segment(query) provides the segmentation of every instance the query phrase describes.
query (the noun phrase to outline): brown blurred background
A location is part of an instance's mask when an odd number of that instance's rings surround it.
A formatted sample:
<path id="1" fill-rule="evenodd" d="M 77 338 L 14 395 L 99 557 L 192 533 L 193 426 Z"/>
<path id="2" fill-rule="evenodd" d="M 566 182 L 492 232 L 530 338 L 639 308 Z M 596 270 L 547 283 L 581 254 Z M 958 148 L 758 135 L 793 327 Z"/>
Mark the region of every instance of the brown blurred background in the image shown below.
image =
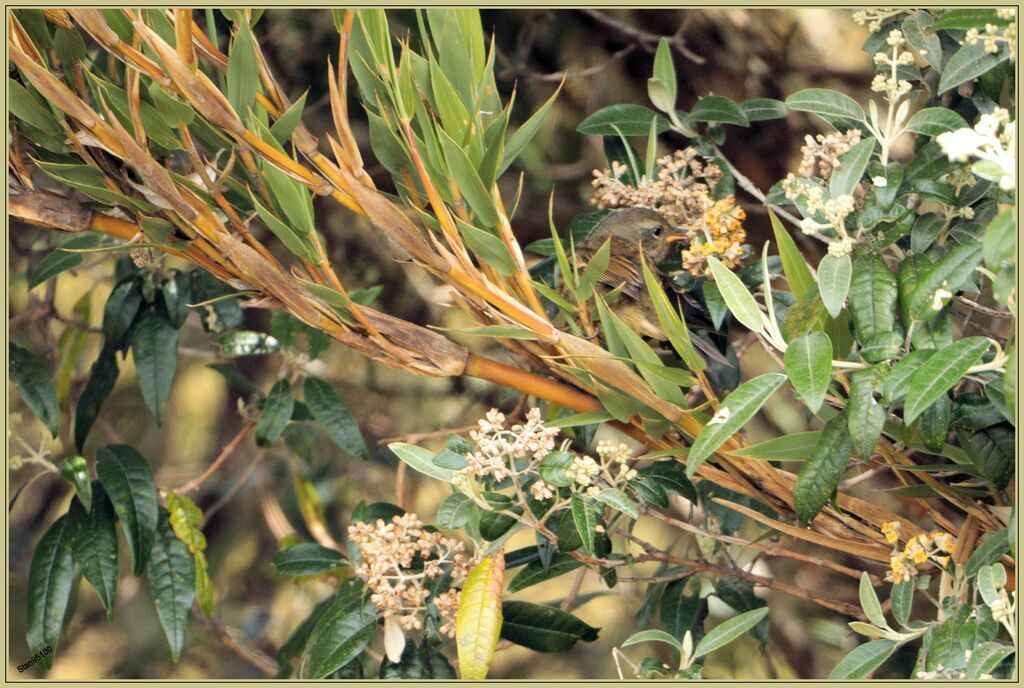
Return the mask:
<path id="1" fill-rule="evenodd" d="M 229 647 L 231 639 L 254 652 L 271 655 L 329 588 L 312 583 L 297 586 L 276 577 L 270 562 L 278 546 L 260 508 L 261 490 L 278 498 L 293 527 L 301 530 L 291 479 L 296 472 L 313 482 L 327 505 L 331 527 L 341 536 L 350 511 L 360 501 L 395 501 L 395 460 L 381 443 L 388 438 L 470 425 L 492 405 L 511 410 L 518 397 L 474 380 L 417 378 L 370 362 L 337 345 L 310 369 L 333 383 L 355 414 L 373 450 L 372 462 L 357 462 L 318 445 L 306 461 L 277 446 L 262 451 L 248 440 L 194 498 L 210 517 L 205 530 L 216 597 L 215 623 L 192 620 L 182 661 L 172 665 L 146 585 L 125 573 L 119 584 L 116 616 L 110 624 L 88 583 L 81 585 L 78 605 L 49 677 L 62 679 L 113 678 L 255 678 L 263 675 Z M 517 86 L 515 121 L 521 121 L 550 96 L 566 71 L 565 89 L 531 148 L 522 157 L 525 190 L 513 224 L 522 244 L 548 235 L 547 205 L 553 191 L 556 223 L 562 228 L 587 206 L 593 169 L 603 167 L 601 139 L 576 134 L 576 125 L 591 112 L 613 103 L 647 103 L 646 88 L 658 36 L 674 36 L 681 109 L 712 91 L 733 99 L 778 98 L 808 86 L 835 88 L 864 101 L 872 74 L 867 56 L 859 50 L 867 32 L 839 10 L 580 10 L 483 10 L 484 31 L 496 30 L 498 85 L 506 97 Z M 85 449 L 89 457 L 100 445 L 121 440 L 137 446 L 152 463 L 160 486 L 175 486 L 201 473 L 241 424 L 236 411 L 240 393 L 206 365 L 219 359 L 194 316 L 183 329 L 182 351 L 165 426 L 157 428 L 143 403 L 129 362 Z M 747 637 L 714 656 L 704 674 L 716 678 L 822 677 L 857 642 L 840 618 L 793 599 L 771 594 L 772 635 L 764 656 Z M 385 285 L 379 304 L 387 312 L 418 322 L 457 328 L 468 324 L 424 274 L 394 261 L 392 247 L 338 206 L 320 198 L 316 217 L 346 284 Z M 337 53 L 337 36 L 327 10 L 269 10 L 255 29 L 272 68 L 294 99 L 308 87 L 306 121 L 316 135 L 330 128 L 326 60 Z M 611 650 L 637 628 L 634 617 L 643 590 L 623 583 L 615 591 L 587 602 L 577 612 L 589 624 L 602 627 L 600 639 L 560 655 L 540 655 L 514 648 L 498 653 L 490 676 L 497 678 L 615 678 Z M 25 585 L 30 554 L 45 527 L 67 507 L 71 489 L 57 477 L 45 476 L 24 489 L 9 512 L 10 677 L 41 676 L 34 671 L 19 675 L 14 667 L 29 657 L 25 642 Z M 749 129 L 730 127 L 724 153 L 763 191 L 794 168 L 805 133 L 816 133 L 821 124 L 795 112 L 788 119 L 757 123 Z M 89 324 L 97 327 L 110 286 L 111 262 L 90 259 L 76 272 L 62 275 L 53 294 L 58 313 L 67 318 L 84 293 L 91 305 Z M 12 224 L 10 302 L 12 319 L 27 308 L 26 273 L 49 251 L 50 232 Z M 855 581 L 830 578 L 814 568 L 766 558 L 758 564 L 760 573 L 855 602 Z M 57 366 L 62 322 L 23 323 L 10 337 Z M 753 424 L 750 433 L 759 439 L 805 429 L 799 408 L 788 397 L 766 407 L 766 419 Z M 447 487 L 409 475 L 408 506 L 430 522 Z M 277 367 L 272 357 L 235 360 L 245 375 L 266 390 Z M 71 399 L 77 399 L 102 338 L 91 332 L 72 380 Z M 569 575 L 518 594 L 540 603 L 561 599 L 573 580 Z M 767 233 L 767 220 L 752 197 L 740 195 L 748 209 L 750 242 L 758 249 Z M 36 444 L 43 430 L 23 408 L 22 421 L 10 427 L 29 444 Z M 752 346 L 742 363 L 745 378 L 774 365 Z M 411 11 L 388 11 L 394 35 L 416 25 Z M 678 535 L 642 524 L 642 538 L 667 545 Z M 10 475 L 10 495 L 39 470 L 29 466 Z M 264 312 L 248 311 L 246 327 L 266 330 Z M 587 576 L 581 592 L 607 591 L 596 576 Z M 367 162 L 380 187 L 391 187 L 383 168 Z M 74 450 L 53 442 L 51 458 L 58 461 Z M 666 152 L 686 142 L 667 134 L 661 139 Z M 509 548 L 533 544 L 532 535 L 520 534 Z M 510 199 L 518 175 L 510 171 L 504 181 Z M 46 298 L 50 283 L 36 288 L 36 298 Z M 626 651 L 637 661 L 650 647 Z M 364 152 L 369 153 L 368 135 L 360 128 Z"/>

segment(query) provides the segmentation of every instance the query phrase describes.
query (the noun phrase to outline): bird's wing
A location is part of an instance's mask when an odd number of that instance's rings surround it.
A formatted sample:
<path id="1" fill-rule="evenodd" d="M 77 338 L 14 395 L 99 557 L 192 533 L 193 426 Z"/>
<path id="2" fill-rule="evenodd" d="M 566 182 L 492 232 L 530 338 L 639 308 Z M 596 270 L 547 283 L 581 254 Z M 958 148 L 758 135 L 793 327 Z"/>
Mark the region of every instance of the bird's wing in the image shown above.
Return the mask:
<path id="1" fill-rule="evenodd" d="M 610 257 L 607 267 L 597 281 L 613 289 L 622 286 L 622 293 L 631 299 L 638 299 L 642 290 L 642 279 L 641 268 L 636 258 L 638 254 L 637 247 L 618 237 L 611 237 Z M 577 250 L 577 258 L 584 263 L 588 262 L 605 241 L 601 241 L 597 246 L 581 245 Z"/>

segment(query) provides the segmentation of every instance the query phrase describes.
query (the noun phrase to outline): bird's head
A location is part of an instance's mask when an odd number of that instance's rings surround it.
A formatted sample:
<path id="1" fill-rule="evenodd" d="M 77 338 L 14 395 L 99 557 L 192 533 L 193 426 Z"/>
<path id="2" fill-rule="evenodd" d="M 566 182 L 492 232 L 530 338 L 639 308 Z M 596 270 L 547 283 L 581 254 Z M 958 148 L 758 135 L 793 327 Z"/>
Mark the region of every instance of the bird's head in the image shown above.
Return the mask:
<path id="1" fill-rule="evenodd" d="M 631 246 L 640 245 L 647 260 L 656 265 L 667 258 L 672 249 L 672 243 L 683 239 L 686 235 L 669 224 L 662 215 L 651 209 L 638 207 L 619 210 L 603 219 L 595 230 L 595 236 L 615 236 L 624 240 Z"/>

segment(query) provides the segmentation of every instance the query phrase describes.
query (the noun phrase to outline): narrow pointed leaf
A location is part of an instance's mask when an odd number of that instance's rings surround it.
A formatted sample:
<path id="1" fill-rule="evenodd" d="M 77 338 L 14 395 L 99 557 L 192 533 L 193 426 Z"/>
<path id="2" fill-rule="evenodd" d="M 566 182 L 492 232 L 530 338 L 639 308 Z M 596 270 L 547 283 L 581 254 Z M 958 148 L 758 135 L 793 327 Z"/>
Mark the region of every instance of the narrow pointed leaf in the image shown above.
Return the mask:
<path id="1" fill-rule="evenodd" d="M 726 440 L 742 427 L 761 407 L 786 378 L 783 374 L 764 374 L 751 379 L 741 385 L 723 400 L 716 415 L 698 435 L 689 451 L 686 467 L 688 477 L 692 477 L 700 465 Z"/>
<path id="2" fill-rule="evenodd" d="M 890 272 L 880 254 L 859 255 L 853 262 L 853 273 L 849 293 L 849 304 L 857 335 L 861 342 L 865 342 L 881 333 L 891 333 L 894 327 L 897 296 L 897 284 L 895 276 Z"/>
<path id="3" fill-rule="evenodd" d="M 283 576 L 304 576 L 317 575 L 330 572 L 344 565 L 344 558 L 340 552 L 314 543 L 299 543 L 281 552 L 274 557 L 273 561 L 277 574 Z"/>
<path id="4" fill-rule="evenodd" d="M 132 352 L 143 397 L 148 407 L 152 410 L 158 425 L 162 424 L 165 409 L 177 363 L 177 352 L 179 340 L 179 332 L 159 311 L 153 310 L 144 314 L 135 326 L 132 335 Z"/>
<path id="5" fill-rule="evenodd" d="M 765 607 L 740 614 L 718 625 L 703 637 L 694 650 L 694 657 L 700 657 L 710 653 L 726 645 L 742 635 L 762 621 L 769 614 L 769 609 Z"/>
<path id="6" fill-rule="evenodd" d="M 835 680 L 843 679 L 847 680 L 862 679 L 867 677 L 893 654 L 898 646 L 893 641 L 885 639 L 877 639 L 856 648 L 845 656 L 837 665 L 827 678 Z"/>
<path id="7" fill-rule="evenodd" d="M 93 587 L 107 612 L 108 619 L 112 618 L 118 574 L 118 549 L 115 512 L 101 485 L 97 484 L 93 494 L 91 509 L 87 512 L 79 500 L 73 501 L 67 513 L 72 525 L 71 546 L 73 555 L 83 574 Z"/>
<path id="8" fill-rule="evenodd" d="M 828 502 L 836 488 L 853 452 L 853 444 L 847 428 L 847 420 L 845 414 L 841 413 L 827 423 L 812 457 L 800 470 L 794 490 L 795 512 L 801 523 L 809 523 Z"/>
<path id="9" fill-rule="evenodd" d="M 173 660 L 177 662 L 184 644 L 186 627 L 195 599 L 195 565 L 193 557 L 185 543 L 176 537 L 168 521 L 168 514 L 161 509 L 151 555 L 146 566 L 146 573 L 159 619 L 170 648 Z"/>
<path id="10" fill-rule="evenodd" d="M 764 319 L 756 301 L 747 288 L 737 276 L 714 257 L 709 257 L 708 261 L 715 279 L 716 284 L 730 311 L 742 324 L 752 331 L 759 332 L 764 332 Z"/>
<path id="11" fill-rule="evenodd" d="M 455 471 L 438 465 L 433 461 L 434 453 L 429 450 L 407 443 L 395 442 L 388 444 L 388 448 L 400 459 L 414 469 L 432 478 L 449 483 Z"/>
<path id="12" fill-rule="evenodd" d="M 779 248 L 779 255 L 783 266 L 783 270 L 791 291 L 799 300 L 808 296 L 814 288 L 815 284 L 814 278 L 806 261 L 793 239 L 773 211 L 769 207 L 768 212 L 771 222 L 776 242 Z"/>
<path id="13" fill-rule="evenodd" d="M 60 414 L 56 390 L 53 380 L 43 367 L 29 351 L 13 343 L 9 343 L 10 364 L 9 375 L 25 403 L 51 433 L 53 437 L 57 436 L 59 429 Z"/>
<path id="14" fill-rule="evenodd" d="M 35 653 L 49 646 L 55 650 L 58 646 L 62 626 L 71 597 L 74 576 L 71 543 L 72 526 L 69 519 L 65 514 L 52 524 L 37 545 L 30 564 L 27 595 L 28 601 L 28 613 L 26 638 L 29 649 Z M 43 656 L 41 663 L 46 669 L 52 665 L 53 652 Z"/>
<path id="15" fill-rule="evenodd" d="M 597 639 L 599 629 L 587 624 L 572 614 L 550 606 L 521 601 L 509 601 L 502 604 L 503 622 L 501 626 L 501 637 L 516 644 L 540 652 L 563 652 L 568 650 L 580 640 L 591 642 Z M 463 671 L 463 679 L 468 678 Z"/>
<path id="16" fill-rule="evenodd" d="M 292 416 L 295 403 L 291 388 L 291 383 L 286 379 L 282 379 L 275 382 L 264 401 L 254 433 L 257 444 L 264 447 L 272 445 L 280 437 Z"/>
<path id="17" fill-rule="evenodd" d="M 361 654 L 373 637 L 377 628 L 377 608 L 369 598 L 369 593 L 363 589 L 359 580 L 344 583 L 332 603 L 319 618 L 311 631 L 299 663 L 299 678 L 322 679 L 344 666 Z"/>
<path id="18" fill-rule="evenodd" d="M 158 509 L 156 487 L 151 470 L 144 457 L 128 445 L 119 444 L 102 447 L 96 454 L 96 470 L 102 484 L 114 507 L 126 536 L 132 557 L 134 575 L 140 575 L 145 569 L 153 545 L 157 524 Z"/>
<path id="19" fill-rule="evenodd" d="M 989 340 L 983 337 L 969 337 L 937 352 L 918 368 L 907 382 L 908 389 L 904 406 L 904 423 L 910 424 L 929 406 L 956 384 L 961 379 L 968 369 L 976 363 L 990 346 Z"/>
<path id="20" fill-rule="evenodd" d="M 320 379 L 309 377 L 303 382 L 304 401 L 313 415 L 326 431 L 333 442 L 342 449 L 357 458 L 369 459 L 369 452 L 358 424 L 331 385 Z"/>

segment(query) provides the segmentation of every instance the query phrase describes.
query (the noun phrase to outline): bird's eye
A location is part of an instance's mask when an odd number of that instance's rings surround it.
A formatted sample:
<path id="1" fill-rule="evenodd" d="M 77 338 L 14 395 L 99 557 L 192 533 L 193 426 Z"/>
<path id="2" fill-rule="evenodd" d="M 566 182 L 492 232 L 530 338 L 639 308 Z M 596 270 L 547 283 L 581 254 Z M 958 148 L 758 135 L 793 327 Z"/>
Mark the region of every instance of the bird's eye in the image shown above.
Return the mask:
<path id="1" fill-rule="evenodd" d="M 658 226 L 654 227 L 650 230 L 653 235 L 657 237 L 661 234 L 662 230 L 661 226 Z"/>

